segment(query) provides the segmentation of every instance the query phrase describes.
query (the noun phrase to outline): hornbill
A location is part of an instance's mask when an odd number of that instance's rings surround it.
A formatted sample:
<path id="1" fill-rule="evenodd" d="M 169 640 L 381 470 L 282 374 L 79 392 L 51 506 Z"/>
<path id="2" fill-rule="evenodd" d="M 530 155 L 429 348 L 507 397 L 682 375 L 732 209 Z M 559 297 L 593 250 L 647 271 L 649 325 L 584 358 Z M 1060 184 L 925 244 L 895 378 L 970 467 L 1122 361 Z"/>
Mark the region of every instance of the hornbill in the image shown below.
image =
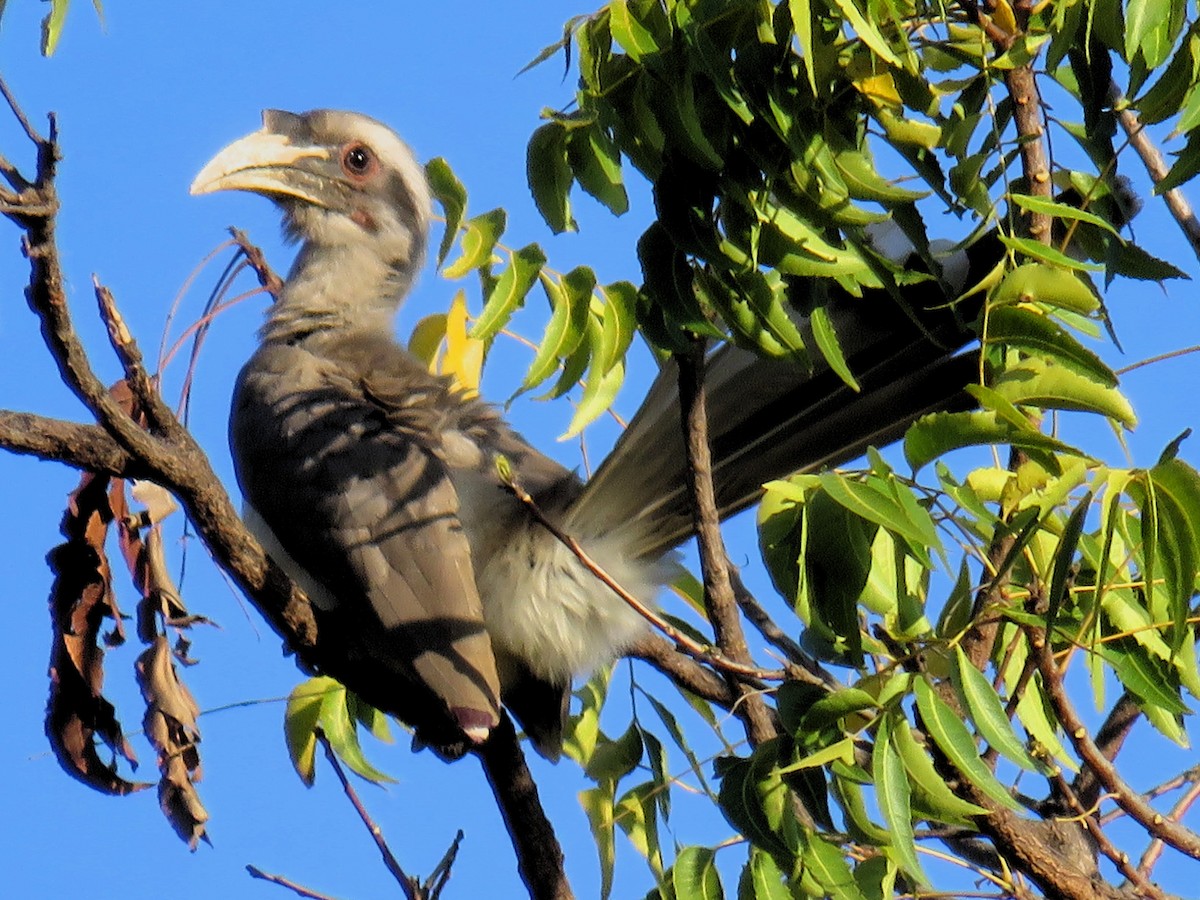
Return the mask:
<path id="1" fill-rule="evenodd" d="M 541 754 L 555 760 L 560 750 L 571 678 L 616 657 L 644 632 L 644 620 L 596 578 L 507 491 L 496 466 L 501 455 L 538 506 L 626 588 L 649 603 L 670 574 L 669 555 L 693 532 L 674 366 L 668 362 L 611 454 L 588 482 L 536 450 L 506 424 L 496 409 L 432 373 L 394 340 L 392 319 L 424 261 L 432 199 L 422 167 L 392 129 L 364 115 L 327 109 L 300 114 L 268 110 L 261 129 L 224 148 L 197 176 L 190 191 L 245 190 L 267 196 L 280 206 L 286 236 L 302 246 L 260 333 L 261 344 L 239 374 L 232 403 L 230 441 L 248 523 L 270 553 L 306 591 L 322 616 L 319 657 L 305 662 L 342 679 L 413 726 L 419 740 L 452 755 L 486 739 L 505 706 L 517 717 Z M 754 503 L 765 480 L 850 460 L 867 448 L 895 440 L 923 413 L 967 405 L 962 387 L 977 377 L 978 356 L 959 352 L 971 335 L 947 315 L 908 316 L 889 298 L 845 298 L 829 307 L 862 390 L 855 393 L 819 361 L 810 370 L 727 346 L 709 356 L 706 385 L 717 500 L 725 516 Z"/>

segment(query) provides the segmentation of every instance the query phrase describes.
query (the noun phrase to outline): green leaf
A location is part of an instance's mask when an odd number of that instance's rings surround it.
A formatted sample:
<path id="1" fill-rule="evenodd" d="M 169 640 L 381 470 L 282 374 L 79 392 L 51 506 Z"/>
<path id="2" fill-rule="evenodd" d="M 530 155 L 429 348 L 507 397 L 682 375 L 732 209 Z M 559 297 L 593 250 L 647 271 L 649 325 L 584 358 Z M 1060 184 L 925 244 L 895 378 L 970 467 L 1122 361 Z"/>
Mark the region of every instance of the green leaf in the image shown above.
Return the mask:
<path id="1" fill-rule="evenodd" d="M 510 263 L 497 279 L 481 313 L 470 332 L 470 338 L 488 342 L 504 327 L 515 310 L 522 304 L 546 261 L 545 254 L 537 244 L 530 244 L 510 254 Z"/>
<path id="2" fill-rule="evenodd" d="M 917 549 L 931 548 L 940 549 L 940 544 L 932 520 L 924 509 L 916 507 L 915 513 L 923 518 L 917 519 L 911 514 L 915 511 L 903 505 L 870 482 L 864 483 L 849 477 L 827 472 L 819 476 L 821 485 L 829 496 L 855 514 L 902 537 Z"/>
<path id="3" fill-rule="evenodd" d="M 601 899 L 606 900 L 611 895 L 615 862 L 615 834 L 614 830 L 615 800 L 615 785 L 608 783 L 580 792 L 578 796 L 580 804 L 586 814 L 598 854 L 601 873 Z"/>
<path id="4" fill-rule="evenodd" d="M 60 39 L 68 10 L 70 0 L 50 0 L 51 9 L 43 19 L 42 26 L 42 32 L 41 53 L 47 57 L 53 55 Z"/>
<path id="5" fill-rule="evenodd" d="M 434 196 L 441 206 L 445 220 L 444 230 L 437 255 L 436 264 L 439 269 L 443 265 L 458 234 L 467 205 L 467 195 L 465 187 L 452 170 L 445 158 L 437 157 L 429 162 L 425 168 L 427 179 Z"/>
<path id="6" fill-rule="evenodd" d="M 627 0 L 612 0 L 608 6 L 612 36 L 631 59 L 636 62 L 640 62 L 644 56 L 657 52 L 659 48 L 652 33 L 634 17 Z"/>
<path id="7" fill-rule="evenodd" d="M 289 695 L 284 719 L 285 739 L 292 765 L 305 785 L 311 787 L 315 778 L 315 762 L 316 734 L 322 705 L 327 694 L 344 692 L 344 688 L 335 680 L 327 676 L 319 676 L 307 680 L 294 687 Z"/>
<path id="8" fill-rule="evenodd" d="M 613 139 L 597 123 L 585 128 L 572 129 L 569 135 L 567 148 L 570 165 L 576 179 L 584 190 L 618 216 L 629 210 L 628 196 L 623 183 L 620 153 Z"/>
<path id="9" fill-rule="evenodd" d="M 1055 218 L 1086 222 L 1118 236 L 1117 231 L 1110 222 L 1097 215 L 1072 204 L 1059 202 L 1046 198 L 1016 193 L 1011 193 L 1007 196 L 1019 206 L 1027 211 L 1048 215 Z"/>
<path id="10" fill-rule="evenodd" d="M 815 66 L 815 59 L 816 49 L 813 42 L 813 17 L 811 5 L 811 0 L 788 0 L 788 6 L 793 25 L 793 29 L 798 41 L 800 55 L 804 63 L 806 73 L 810 87 L 815 95 L 817 89 Z"/>
<path id="11" fill-rule="evenodd" d="M 597 782 L 618 782 L 636 768 L 642 757 L 644 748 L 640 733 L 635 725 L 631 724 L 620 738 L 612 740 L 602 737 L 585 766 L 585 775 Z"/>
<path id="12" fill-rule="evenodd" d="M 1039 260 L 1045 263 L 1065 269 L 1089 271 L 1100 271 L 1104 268 L 1100 265 L 1077 260 L 1055 248 L 1031 239 L 1015 237 L 1000 234 L 999 238 L 1005 245 L 1016 252 L 1033 260 Z"/>
<path id="13" fill-rule="evenodd" d="M 470 219 L 466 224 L 466 230 L 461 239 L 462 252 L 458 259 L 443 269 L 443 276 L 449 279 L 457 279 L 474 270 L 490 264 L 495 247 L 506 226 L 506 212 L 502 209 L 498 208 Z"/>
<path id="14" fill-rule="evenodd" d="M 934 689 L 925 678 L 917 678 L 914 684 L 917 702 L 925 728 L 938 747 L 958 770 L 986 795 L 1001 805 L 1018 812 L 1024 811 L 980 758 L 970 733 L 949 706 L 938 697 Z"/>
<path id="15" fill-rule="evenodd" d="M 901 759 L 909 776 L 910 784 L 922 797 L 931 812 L 939 816 L 940 820 L 952 824 L 961 824 L 973 827 L 969 817 L 987 814 L 987 810 L 960 798 L 949 788 L 944 777 L 938 772 L 927 751 L 918 744 L 906 719 L 898 710 L 889 711 L 890 723 L 889 736 Z"/>
<path id="16" fill-rule="evenodd" d="M 815 341 L 825 360 L 844 383 L 856 391 L 860 391 L 861 387 L 849 368 L 827 310 L 823 305 L 812 309 L 809 319 Z"/>
<path id="17" fill-rule="evenodd" d="M 1116 387 L 1118 380 L 1110 368 L 1094 353 L 1086 348 L 1068 332 L 1045 315 L 1028 308 L 1015 306 L 999 306 L 992 309 L 987 317 L 986 343 L 1015 347 L 1045 356 L 1109 388 Z"/>
<path id="18" fill-rule="evenodd" d="M 1074 570 L 1075 556 L 1083 530 L 1085 518 L 1090 508 L 1094 493 L 1088 491 L 1071 513 L 1064 528 L 1055 555 L 1054 566 L 1048 594 L 1047 631 L 1053 629 L 1060 609 L 1065 600 L 1068 580 Z"/>
<path id="19" fill-rule="evenodd" d="M 821 892 L 820 896 L 834 900 L 866 900 L 845 857 L 843 850 L 829 841 L 815 836 L 806 842 L 802 854 L 802 862 L 805 879 L 815 881 Z"/>
<path id="20" fill-rule="evenodd" d="M 856 35 L 877 55 L 886 62 L 898 68 L 903 68 L 903 63 L 894 53 L 881 32 L 874 25 L 859 9 L 854 0 L 832 0 L 851 26 Z"/>
<path id="21" fill-rule="evenodd" d="M 560 122 L 552 121 L 536 129 L 530 138 L 527 149 L 527 179 L 535 203 L 544 220 L 555 234 L 576 228 L 571 214 L 569 194 L 573 178 L 567 151 L 568 131 Z"/>
<path id="22" fill-rule="evenodd" d="M 1032 262 L 1022 264 L 1007 275 L 994 294 L 993 301 L 995 305 L 1023 302 L 1038 302 L 1086 315 L 1096 312 L 1099 308 L 1099 301 L 1094 291 L 1086 281 L 1072 271 L 1055 266 Z"/>
<path id="23" fill-rule="evenodd" d="M 889 719 L 885 718 L 881 722 L 872 751 L 872 774 L 875 782 L 877 802 L 891 835 L 889 854 L 893 855 L 909 876 L 922 885 L 928 883 L 915 852 L 915 840 L 912 823 L 911 790 L 902 761 L 890 738 Z"/>
<path id="24" fill-rule="evenodd" d="M 521 391 L 527 391 L 539 385 L 555 371 L 560 358 L 565 358 L 572 353 L 584 336 L 591 287 L 582 298 L 565 289 L 565 282 L 573 273 L 563 276 L 563 282 L 557 281 L 543 271 L 539 275 L 539 280 L 551 306 L 551 314 L 534 359 L 531 363 L 521 387 Z M 578 273 L 582 271 L 588 273 L 593 287 L 596 277 L 582 267 L 572 271 Z"/>
<path id="25" fill-rule="evenodd" d="M 1012 728 L 1001 700 L 989 681 L 968 659 L 960 646 L 956 645 L 955 665 L 951 669 L 952 679 L 969 712 L 980 734 L 988 744 L 1012 762 L 1027 770 L 1041 773 L 1046 769 L 1032 758 Z"/>
<path id="26" fill-rule="evenodd" d="M 710 847 L 688 846 L 678 851 L 675 862 L 670 871 L 670 878 L 677 900 L 724 900 L 724 892 L 715 862 L 715 853 Z"/>
<path id="27" fill-rule="evenodd" d="M 585 382 L 583 394 L 566 431 L 559 439 L 565 440 L 576 436 L 588 425 L 610 408 L 624 381 L 625 370 L 623 360 L 601 376 L 593 371 Z"/>
<path id="28" fill-rule="evenodd" d="M 1048 409 L 1072 410 L 1099 413 L 1131 429 L 1137 425 L 1136 415 L 1127 399 L 1117 390 L 1061 365 L 1046 360 L 1029 358 L 1004 370 L 993 383 L 993 390 L 1017 406 L 1028 405 Z"/>
<path id="29" fill-rule="evenodd" d="M 1031 428 L 1018 428 L 1000 418 L 994 410 L 960 413 L 936 413 L 920 418 L 905 435 L 904 454 L 910 466 L 917 471 L 929 462 L 953 450 L 977 445 L 1012 445 L 1031 452 L 1052 453 L 1066 453 L 1082 456 L 1082 452 Z"/>
<path id="30" fill-rule="evenodd" d="M 1161 709 L 1171 715 L 1180 715 L 1190 713 L 1189 707 L 1170 686 L 1172 682 L 1165 670 L 1164 666 L 1135 641 L 1130 638 L 1120 639 L 1096 644 L 1094 649 L 1114 671 L 1124 686 L 1141 701 L 1140 706 L 1148 704 Z"/>
<path id="31" fill-rule="evenodd" d="M 334 752 L 345 765 L 363 778 L 374 783 L 395 783 L 394 779 L 372 766 L 365 758 L 358 737 L 357 722 L 350 715 L 350 705 L 358 699 L 338 683 L 336 688 L 326 691 L 323 696 L 319 714 L 319 725 Z"/>
<path id="32" fill-rule="evenodd" d="M 794 900 L 785 883 L 783 874 L 771 855 L 752 846 L 749 858 L 741 873 L 738 890 L 738 900 Z"/>

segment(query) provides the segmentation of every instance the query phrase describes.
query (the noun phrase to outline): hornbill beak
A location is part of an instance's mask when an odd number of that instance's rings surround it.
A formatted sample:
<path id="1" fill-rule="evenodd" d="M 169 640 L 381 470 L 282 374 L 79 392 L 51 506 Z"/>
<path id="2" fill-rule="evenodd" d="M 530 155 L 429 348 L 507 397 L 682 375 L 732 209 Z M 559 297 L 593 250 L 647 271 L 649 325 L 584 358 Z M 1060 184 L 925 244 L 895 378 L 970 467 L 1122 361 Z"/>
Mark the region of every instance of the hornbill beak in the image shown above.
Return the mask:
<path id="1" fill-rule="evenodd" d="M 263 128 L 228 145 L 206 164 L 189 187 L 192 195 L 228 190 L 243 190 L 274 198 L 295 198 L 323 208 L 333 208 L 348 188 L 333 149 L 312 142 L 301 116 L 277 110 L 264 110 Z"/>

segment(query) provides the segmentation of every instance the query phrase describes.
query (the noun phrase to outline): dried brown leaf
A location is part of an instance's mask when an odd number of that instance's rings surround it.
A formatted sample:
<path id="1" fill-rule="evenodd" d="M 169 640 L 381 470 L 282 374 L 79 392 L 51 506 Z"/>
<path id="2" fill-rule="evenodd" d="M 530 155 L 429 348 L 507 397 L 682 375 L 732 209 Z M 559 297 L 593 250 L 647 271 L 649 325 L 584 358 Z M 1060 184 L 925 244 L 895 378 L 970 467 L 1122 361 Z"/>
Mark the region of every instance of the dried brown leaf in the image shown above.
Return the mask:
<path id="1" fill-rule="evenodd" d="M 123 639 L 120 614 L 113 597 L 110 568 L 105 551 L 105 542 L 113 515 L 110 503 L 110 478 L 84 473 L 76 491 L 71 494 L 60 529 L 66 540 L 48 554 L 48 562 L 55 577 L 50 598 L 53 633 L 50 666 L 50 691 L 45 728 L 56 757 L 67 772 L 89 786 L 109 794 L 125 794 L 148 785 L 132 783 L 118 774 L 114 763 L 103 762 L 98 751 L 98 741 L 136 766 L 136 758 L 121 728 L 112 704 L 102 695 L 104 651 L 99 640 L 105 621 L 113 622 L 115 639 Z"/>
<path id="2" fill-rule="evenodd" d="M 139 658 L 137 664 L 138 680 L 147 706 L 144 724 L 146 735 L 156 749 L 160 776 L 158 795 L 161 808 L 178 835 L 194 850 L 201 838 L 208 840 L 205 825 L 209 817 L 194 786 L 202 777 L 198 745 L 200 737 L 197 721 L 199 709 L 191 693 L 178 677 L 171 648 L 166 638 L 160 634 Z"/>

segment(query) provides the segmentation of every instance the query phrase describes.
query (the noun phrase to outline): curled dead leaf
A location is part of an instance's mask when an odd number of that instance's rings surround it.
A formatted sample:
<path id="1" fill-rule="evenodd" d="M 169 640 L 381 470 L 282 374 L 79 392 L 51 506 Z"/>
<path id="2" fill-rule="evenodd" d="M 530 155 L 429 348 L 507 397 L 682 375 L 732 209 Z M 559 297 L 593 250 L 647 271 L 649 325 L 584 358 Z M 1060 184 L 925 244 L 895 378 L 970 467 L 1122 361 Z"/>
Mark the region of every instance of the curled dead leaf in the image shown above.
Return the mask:
<path id="1" fill-rule="evenodd" d="M 145 733 L 155 748 L 160 775 L 158 794 L 161 808 L 178 835 L 194 850 L 200 839 L 208 840 L 206 824 L 209 817 L 195 788 L 202 775 L 198 746 L 200 735 L 197 723 L 199 709 L 190 691 L 179 679 L 171 648 L 165 636 L 159 635 L 137 661 L 138 682 L 146 702 Z"/>

